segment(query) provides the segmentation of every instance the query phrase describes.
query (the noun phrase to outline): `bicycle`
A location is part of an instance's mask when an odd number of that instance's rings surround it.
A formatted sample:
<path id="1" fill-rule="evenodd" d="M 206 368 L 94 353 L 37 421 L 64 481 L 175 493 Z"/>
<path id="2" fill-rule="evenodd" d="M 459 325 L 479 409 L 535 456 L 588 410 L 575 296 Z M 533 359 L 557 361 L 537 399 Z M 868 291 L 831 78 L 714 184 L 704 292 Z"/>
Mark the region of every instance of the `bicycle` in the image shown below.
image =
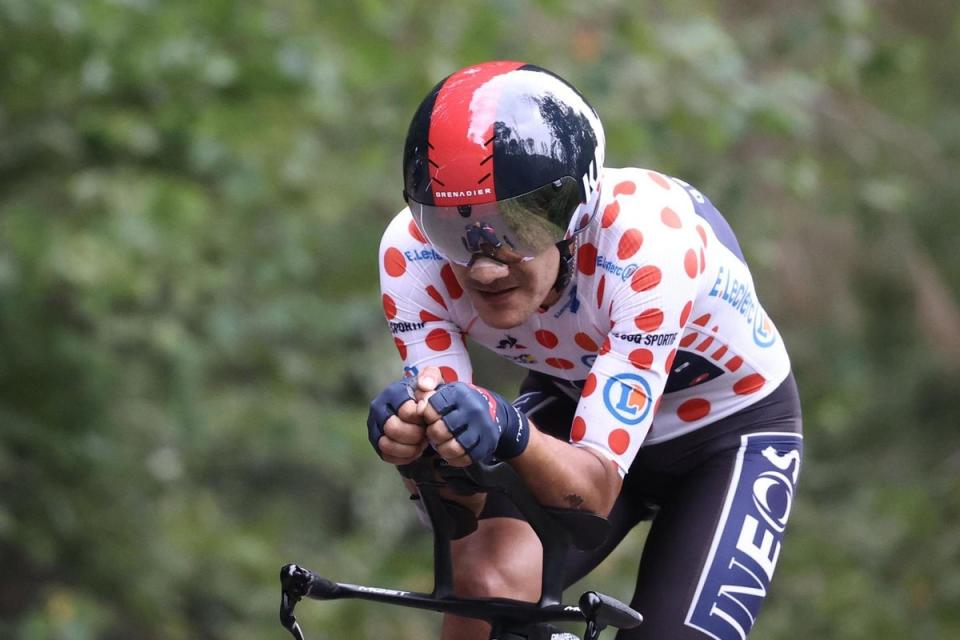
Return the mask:
<path id="1" fill-rule="evenodd" d="M 298 640 L 304 640 L 304 635 L 294 615 L 294 607 L 304 597 L 319 600 L 354 598 L 481 619 L 491 623 L 490 640 L 580 640 L 578 636 L 560 630 L 551 623 L 578 621 L 586 624 L 583 640 L 597 640 L 603 628 L 631 629 L 643 622 L 641 614 L 615 598 L 592 591 L 583 592 L 576 606 L 562 604 L 564 557 L 570 544 L 584 551 L 599 546 L 607 536 L 609 524 L 605 518 L 585 511 L 545 507 L 539 504 L 526 486 L 509 465 L 502 462 L 476 463 L 464 469 L 450 467 L 437 457 L 426 457 L 399 468 L 402 475 L 416 483 L 434 532 L 434 589 L 430 594 L 334 582 L 296 564 L 287 564 L 281 570 L 280 623 Z M 458 504 L 442 499 L 439 491 L 446 487 L 463 496 L 478 492 L 503 492 L 527 519 L 543 544 L 543 568 L 540 600 L 534 603 L 502 598 L 461 598 L 453 594 L 450 542 L 470 534 L 478 527 L 472 512 Z"/>

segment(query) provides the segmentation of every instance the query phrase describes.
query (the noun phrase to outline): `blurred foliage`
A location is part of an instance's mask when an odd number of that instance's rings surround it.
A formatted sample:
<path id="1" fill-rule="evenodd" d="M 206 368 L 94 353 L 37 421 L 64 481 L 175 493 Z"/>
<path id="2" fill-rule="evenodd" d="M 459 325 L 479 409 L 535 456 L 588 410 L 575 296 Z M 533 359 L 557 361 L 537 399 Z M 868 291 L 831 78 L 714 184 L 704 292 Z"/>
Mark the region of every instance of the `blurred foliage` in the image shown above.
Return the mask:
<path id="1" fill-rule="evenodd" d="M 468 63 L 495 58 L 523 59 L 551 68 L 575 83 L 599 109 L 608 131 L 610 166 L 650 166 L 696 183 L 727 214 L 748 254 L 765 303 L 788 341 L 805 402 L 807 465 L 777 577 L 754 635 L 765 638 L 960 638 L 960 309 L 960 180 L 960 7 L 953 2 L 781 2 L 682 0 L 673 3 L 557 0 L 436 3 L 185 0 L 0 0 L 0 638 L 276 638 L 277 570 L 293 559 L 341 580 L 419 589 L 431 586 L 430 547 L 394 475 L 369 450 L 363 426 L 368 398 L 399 369 L 378 305 L 375 256 L 380 231 L 400 205 L 400 149 L 413 108 L 439 78 Z M 301 606 L 301 619 L 316 638 L 424 638 L 436 633 L 436 616 L 351 603 Z M 628 598 L 642 530 L 595 573 L 590 585 Z M 521 374 L 480 355 L 478 380 L 494 380 L 506 394 Z"/>

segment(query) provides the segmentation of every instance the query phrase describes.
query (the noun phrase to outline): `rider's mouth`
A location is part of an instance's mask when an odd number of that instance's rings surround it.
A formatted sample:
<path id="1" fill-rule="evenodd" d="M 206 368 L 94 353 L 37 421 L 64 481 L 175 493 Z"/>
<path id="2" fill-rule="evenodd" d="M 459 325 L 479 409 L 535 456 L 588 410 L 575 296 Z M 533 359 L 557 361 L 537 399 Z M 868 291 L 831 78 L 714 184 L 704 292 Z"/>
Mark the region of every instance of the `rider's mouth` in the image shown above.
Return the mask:
<path id="1" fill-rule="evenodd" d="M 507 301 L 512 293 L 517 290 L 517 287 L 513 286 L 494 290 L 485 290 L 475 289 L 476 293 L 486 302 L 490 304 L 499 304 Z"/>

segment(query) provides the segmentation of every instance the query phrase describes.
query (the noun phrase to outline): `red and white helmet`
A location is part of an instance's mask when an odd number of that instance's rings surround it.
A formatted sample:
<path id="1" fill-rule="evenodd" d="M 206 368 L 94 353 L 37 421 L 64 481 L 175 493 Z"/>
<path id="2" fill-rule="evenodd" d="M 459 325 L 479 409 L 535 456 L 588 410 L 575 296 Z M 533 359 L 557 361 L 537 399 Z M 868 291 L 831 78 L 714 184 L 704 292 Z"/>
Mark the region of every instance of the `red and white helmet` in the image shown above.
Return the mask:
<path id="1" fill-rule="evenodd" d="M 574 87 L 546 69 L 518 62 L 493 61 L 461 69 L 440 82 L 421 103 L 413 117 L 406 140 L 403 160 L 404 196 L 418 225 L 438 251 L 451 260 L 466 265 L 477 255 L 487 255 L 508 263 L 534 257 L 565 238 L 574 213 L 596 191 L 603 163 L 605 139 L 601 123 L 595 110 Z M 587 225 L 590 218 L 582 218 L 570 232 L 575 233 Z"/>

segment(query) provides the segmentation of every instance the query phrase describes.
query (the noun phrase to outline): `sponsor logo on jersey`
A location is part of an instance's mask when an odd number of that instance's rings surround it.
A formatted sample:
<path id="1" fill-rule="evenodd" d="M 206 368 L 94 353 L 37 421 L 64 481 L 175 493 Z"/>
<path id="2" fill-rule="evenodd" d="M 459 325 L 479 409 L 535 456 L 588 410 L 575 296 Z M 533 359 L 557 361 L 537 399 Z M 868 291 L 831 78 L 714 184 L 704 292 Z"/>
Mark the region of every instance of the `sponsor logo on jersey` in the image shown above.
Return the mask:
<path id="1" fill-rule="evenodd" d="M 769 586 L 780 551 L 782 538 L 792 504 L 800 467 L 802 436 L 794 433 L 756 433 L 743 436 L 734 474 L 714 540 L 692 604 L 687 614 L 686 624 L 699 630 L 716 639 L 738 638 L 745 640 L 752 626 Z"/>
<path id="2" fill-rule="evenodd" d="M 519 344 L 516 338 L 508 334 L 506 334 L 504 338 L 500 340 L 496 347 L 496 348 L 501 350 L 512 349 L 526 349 L 527 347 L 521 344 Z"/>
<path id="3" fill-rule="evenodd" d="M 753 339 L 756 344 L 763 348 L 772 346 L 776 340 L 776 331 L 771 321 L 762 308 L 758 307 L 756 315 L 753 325 Z"/>
<path id="4" fill-rule="evenodd" d="M 416 366 L 411 367 L 407 366 L 404 366 L 404 377 L 414 377 L 418 375 L 419 371 Z"/>
<path id="5" fill-rule="evenodd" d="M 618 277 L 624 282 L 632 276 L 640 266 L 635 263 L 631 263 L 627 265 L 622 265 L 614 261 L 610 260 L 603 255 L 598 255 L 596 259 L 596 265 L 599 269 Z"/>
<path id="6" fill-rule="evenodd" d="M 407 332 L 422 329 L 426 324 L 422 322 L 389 321 L 390 332 L 394 334 Z"/>
<path id="7" fill-rule="evenodd" d="M 435 261 L 441 261 L 445 259 L 430 247 L 426 249 L 412 249 L 403 252 L 407 260 L 412 261 L 430 260 Z"/>
<path id="8" fill-rule="evenodd" d="M 506 354 L 500 354 L 505 357 L 519 364 L 524 365 L 536 364 L 538 361 L 534 357 L 529 354 L 512 355 Z"/>
<path id="9" fill-rule="evenodd" d="M 721 266 L 716 280 L 708 295 L 720 299 L 735 309 L 752 327 L 754 344 L 762 348 L 771 347 L 776 341 L 776 331 L 769 318 L 757 302 L 751 283 L 738 280 L 731 272 L 729 268 Z"/>
<path id="10" fill-rule="evenodd" d="M 629 334 L 624 334 L 612 333 L 613 337 L 629 342 L 640 345 L 649 346 L 668 346 L 673 344 L 676 340 L 678 333 L 674 333 L 656 334 L 645 334 L 641 333 Z"/>
<path id="11" fill-rule="evenodd" d="M 575 315 L 578 311 L 581 303 L 577 297 L 577 287 L 575 284 L 571 289 L 570 293 L 566 302 L 560 307 L 558 311 L 554 313 L 554 318 L 558 318 L 568 310 Z"/>
<path id="12" fill-rule="evenodd" d="M 651 390 L 645 379 L 638 375 L 630 373 L 625 373 L 609 378 L 604 388 L 604 402 L 609 412 L 621 422 L 628 425 L 636 425 L 643 421 L 650 412 L 651 404 L 650 398 Z"/>

